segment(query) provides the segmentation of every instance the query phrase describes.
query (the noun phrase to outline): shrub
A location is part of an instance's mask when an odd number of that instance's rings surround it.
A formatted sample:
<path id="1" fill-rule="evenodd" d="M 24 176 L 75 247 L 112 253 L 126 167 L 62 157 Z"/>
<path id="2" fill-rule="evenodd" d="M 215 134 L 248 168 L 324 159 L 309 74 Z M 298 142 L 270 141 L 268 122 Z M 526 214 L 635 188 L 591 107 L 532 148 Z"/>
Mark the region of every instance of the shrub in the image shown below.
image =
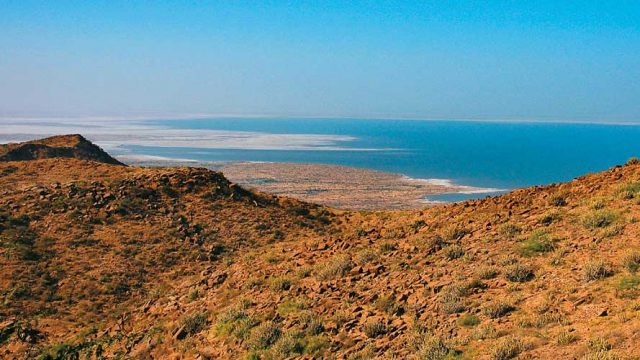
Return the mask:
<path id="1" fill-rule="evenodd" d="M 415 358 L 419 360 L 441 360 L 445 359 L 448 355 L 450 351 L 449 347 L 443 338 L 436 336 L 425 336 L 422 340 L 418 346 L 418 351 Z"/>
<path id="2" fill-rule="evenodd" d="M 626 163 L 626 165 L 635 165 L 640 164 L 640 160 L 636 157 L 630 157 Z"/>
<path id="3" fill-rule="evenodd" d="M 397 248 L 396 244 L 391 242 L 384 242 L 380 244 L 379 248 L 382 253 L 388 253 L 396 250 Z"/>
<path id="4" fill-rule="evenodd" d="M 586 281 L 592 281 L 604 278 L 613 274 L 609 265 L 609 264 L 602 260 L 591 261 L 586 263 L 583 268 L 583 276 Z"/>
<path id="5" fill-rule="evenodd" d="M 516 225 L 508 223 L 506 223 L 501 226 L 498 230 L 499 233 L 504 236 L 508 238 L 512 238 L 519 234 L 522 230 L 521 228 Z"/>
<path id="6" fill-rule="evenodd" d="M 300 312 L 308 307 L 307 302 L 301 299 L 288 299 L 278 304 L 277 308 L 277 312 L 279 316 L 285 317 L 290 314 Z"/>
<path id="7" fill-rule="evenodd" d="M 383 321 L 379 320 L 371 320 L 366 322 L 363 326 L 363 331 L 367 337 L 371 338 L 375 338 L 382 335 L 386 334 L 388 330 L 386 325 Z"/>
<path id="8" fill-rule="evenodd" d="M 386 313 L 390 315 L 400 315 L 405 311 L 402 305 L 397 303 L 392 295 L 385 295 L 387 296 L 382 296 L 377 299 L 374 304 L 375 308 Z"/>
<path id="9" fill-rule="evenodd" d="M 477 271 L 477 276 L 481 279 L 487 280 L 495 278 L 498 275 L 499 271 L 495 266 L 481 266 Z"/>
<path id="10" fill-rule="evenodd" d="M 587 346 L 590 351 L 597 352 L 603 352 L 608 351 L 612 349 L 612 346 L 605 338 L 601 337 L 595 337 L 587 340 Z"/>
<path id="11" fill-rule="evenodd" d="M 640 292 L 640 276 L 636 275 L 629 276 L 625 276 L 621 278 L 618 282 L 615 287 L 619 292 L 618 296 L 623 297 L 629 298 L 633 298 L 637 297 Z"/>
<path id="12" fill-rule="evenodd" d="M 471 338 L 475 340 L 484 340 L 496 338 L 499 335 L 497 331 L 492 325 L 488 324 L 486 325 L 482 325 L 475 328 L 471 335 Z"/>
<path id="13" fill-rule="evenodd" d="M 534 272 L 529 266 L 516 263 L 505 268 L 505 276 L 509 281 L 516 282 L 525 282 L 531 280 L 534 276 Z"/>
<path id="14" fill-rule="evenodd" d="M 445 240 L 450 241 L 454 241 L 462 239 L 463 237 L 469 233 L 469 230 L 462 227 L 458 225 L 451 225 L 443 230 L 442 232 L 442 236 Z"/>
<path id="15" fill-rule="evenodd" d="M 456 244 L 457 245 L 452 245 L 448 246 L 443 249 L 444 256 L 450 260 L 458 259 L 458 258 L 462 257 L 465 253 L 464 248 Z"/>
<path id="16" fill-rule="evenodd" d="M 573 333 L 569 331 L 565 330 L 563 330 L 558 333 L 558 335 L 556 339 L 556 343 L 559 345 L 567 345 L 572 343 L 576 341 L 577 340 L 577 336 Z"/>
<path id="17" fill-rule="evenodd" d="M 271 321 L 267 321 L 255 327 L 251 330 L 249 338 L 247 340 L 250 348 L 256 350 L 263 349 L 267 349 L 277 341 L 281 335 L 281 330 L 276 324 Z"/>
<path id="18" fill-rule="evenodd" d="M 245 339 L 248 335 L 251 329 L 260 322 L 247 314 L 243 307 L 232 307 L 218 315 L 216 326 L 216 334 L 221 335 L 231 335 L 239 339 Z"/>
<path id="19" fill-rule="evenodd" d="M 625 267 L 630 273 L 634 273 L 638 271 L 639 268 L 640 270 L 640 253 L 636 252 L 629 252 L 623 257 L 622 261 Z"/>
<path id="20" fill-rule="evenodd" d="M 464 311 L 466 308 L 463 298 L 466 294 L 466 288 L 462 286 L 458 285 L 450 285 L 443 288 L 441 292 L 439 297 L 439 301 L 441 305 L 441 309 L 448 314 L 458 313 Z"/>
<path id="21" fill-rule="evenodd" d="M 549 199 L 549 204 L 553 206 L 559 207 L 567 205 L 566 199 L 564 195 L 562 194 L 553 194 Z"/>
<path id="22" fill-rule="evenodd" d="M 331 344 L 329 342 L 324 336 L 311 336 L 303 338 L 303 345 L 304 349 L 303 351 L 305 354 L 309 354 L 313 356 L 313 358 L 324 358 L 324 356 L 319 356 L 325 349 L 329 348 Z"/>
<path id="23" fill-rule="evenodd" d="M 479 324 L 480 324 L 480 319 L 474 315 L 472 314 L 466 314 L 464 315 L 458 319 L 458 324 L 465 327 L 473 327 Z"/>
<path id="24" fill-rule="evenodd" d="M 590 229 L 601 228 L 606 227 L 610 225 L 616 220 L 617 216 L 614 212 L 606 209 L 598 209 L 590 212 L 585 215 L 582 220 L 584 226 Z"/>
<path id="25" fill-rule="evenodd" d="M 520 253 L 525 256 L 529 256 L 535 253 L 543 253 L 551 251 L 555 248 L 554 242 L 549 233 L 543 230 L 536 230 L 521 244 Z"/>
<path id="26" fill-rule="evenodd" d="M 278 277 L 273 277 L 269 279 L 269 285 L 272 290 L 279 291 L 284 291 L 289 290 L 292 284 L 292 282 L 290 278 L 283 276 L 276 276 Z"/>
<path id="27" fill-rule="evenodd" d="M 352 263 L 349 255 L 340 255 L 335 257 L 329 261 L 325 263 L 320 266 L 316 277 L 320 280 L 328 280 L 339 277 L 344 276 L 352 267 Z"/>
<path id="28" fill-rule="evenodd" d="M 324 331 L 324 327 L 323 322 L 321 317 L 314 313 L 309 311 L 305 311 L 300 316 L 300 323 L 303 329 L 307 334 L 312 335 L 318 335 Z"/>
<path id="29" fill-rule="evenodd" d="M 209 324 L 208 317 L 207 313 L 203 312 L 204 313 L 198 313 L 187 317 L 183 319 L 182 324 L 184 331 L 187 336 L 196 334 L 206 329 Z"/>
<path id="30" fill-rule="evenodd" d="M 486 305 L 483 309 L 483 314 L 492 319 L 500 318 L 506 315 L 515 310 L 514 306 L 504 301 L 499 300 L 490 303 Z"/>
<path id="31" fill-rule="evenodd" d="M 291 332 L 286 332 L 276 341 L 272 347 L 271 351 L 271 355 L 276 359 L 286 359 L 298 354 L 302 353 L 304 349 L 301 343 L 299 334 Z"/>
<path id="32" fill-rule="evenodd" d="M 512 359 L 518 356 L 525 348 L 525 344 L 518 338 L 513 336 L 509 336 L 500 340 L 495 346 L 491 352 L 491 360 L 505 360 Z"/>
<path id="33" fill-rule="evenodd" d="M 360 251 L 356 256 L 355 263 L 361 266 L 362 266 L 377 260 L 378 259 L 378 255 L 373 251 L 369 249 L 367 249 Z"/>

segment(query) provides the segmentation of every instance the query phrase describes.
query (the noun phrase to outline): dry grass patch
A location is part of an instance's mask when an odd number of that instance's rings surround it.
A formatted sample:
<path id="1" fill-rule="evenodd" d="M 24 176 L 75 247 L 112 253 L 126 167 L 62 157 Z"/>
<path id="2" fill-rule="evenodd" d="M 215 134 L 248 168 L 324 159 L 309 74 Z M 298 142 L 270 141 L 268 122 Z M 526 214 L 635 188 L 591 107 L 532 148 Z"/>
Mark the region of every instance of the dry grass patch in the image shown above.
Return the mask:
<path id="1" fill-rule="evenodd" d="M 607 277 L 613 274 L 611 267 L 608 263 L 602 260 L 595 260 L 586 263 L 583 268 L 583 278 L 587 281 L 593 281 Z"/>
<path id="2" fill-rule="evenodd" d="M 506 279 L 512 282 L 525 282 L 533 279 L 535 275 L 533 270 L 530 266 L 517 263 L 512 265 L 505 267 L 504 271 L 504 275 Z"/>
<path id="3" fill-rule="evenodd" d="M 346 254 L 342 255 L 339 255 L 321 265 L 317 267 L 317 273 L 316 277 L 320 280 L 328 280 L 344 276 L 353 266 L 350 256 Z"/>

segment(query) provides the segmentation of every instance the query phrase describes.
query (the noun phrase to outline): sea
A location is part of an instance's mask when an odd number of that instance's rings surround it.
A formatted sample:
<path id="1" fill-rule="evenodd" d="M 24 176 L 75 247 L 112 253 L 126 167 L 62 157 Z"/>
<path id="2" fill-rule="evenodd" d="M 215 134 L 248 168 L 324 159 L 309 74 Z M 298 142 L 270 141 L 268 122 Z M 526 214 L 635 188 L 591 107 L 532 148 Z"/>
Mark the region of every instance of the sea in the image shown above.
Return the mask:
<path id="1" fill-rule="evenodd" d="M 209 119 L 146 120 L 147 125 L 165 129 L 218 131 L 231 134 L 282 136 L 287 141 L 287 135 L 303 135 L 310 139 L 318 136 L 325 141 L 306 147 L 262 147 L 224 146 L 224 148 L 193 146 L 161 146 L 126 144 L 120 146 L 119 151 L 144 155 L 205 161 L 248 161 L 334 164 L 372 169 L 396 173 L 418 179 L 438 179 L 485 190 L 474 193 L 459 193 L 430 196 L 428 201 L 456 201 L 493 195 L 516 188 L 567 181 L 587 173 L 601 171 L 625 162 L 632 157 L 640 157 L 640 124 L 498 121 L 449 121 L 421 120 L 293 118 L 217 118 Z"/>

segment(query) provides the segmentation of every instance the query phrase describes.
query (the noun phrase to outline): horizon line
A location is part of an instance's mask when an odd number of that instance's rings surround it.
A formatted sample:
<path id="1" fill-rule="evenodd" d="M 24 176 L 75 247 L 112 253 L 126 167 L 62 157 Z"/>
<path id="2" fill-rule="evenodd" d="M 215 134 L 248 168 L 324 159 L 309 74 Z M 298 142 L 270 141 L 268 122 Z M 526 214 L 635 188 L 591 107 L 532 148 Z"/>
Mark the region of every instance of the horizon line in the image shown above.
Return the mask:
<path id="1" fill-rule="evenodd" d="M 441 117 L 397 116 L 357 116 L 335 115 L 308 115 L 276 114 L 249 114 L 227 113 L 183 113 L 178 114 L 138 115 L 74 115 L 52 116 L 0 116 L 0 121 L 58 121 L 62 122 L 69 121 L 142 121 L 165 120 L 195 120 L 218 119 L 312 119 L 353 120 L 388 120 L 411 121 L 440 121 L 463 122 L 508 123 L 537 124 L 535 123 L 558 124 L 610 125 L 627 126 L 640 126 L 640 120 L 575 120 L 563 119 L 533 118 L 455 118 Z"/>

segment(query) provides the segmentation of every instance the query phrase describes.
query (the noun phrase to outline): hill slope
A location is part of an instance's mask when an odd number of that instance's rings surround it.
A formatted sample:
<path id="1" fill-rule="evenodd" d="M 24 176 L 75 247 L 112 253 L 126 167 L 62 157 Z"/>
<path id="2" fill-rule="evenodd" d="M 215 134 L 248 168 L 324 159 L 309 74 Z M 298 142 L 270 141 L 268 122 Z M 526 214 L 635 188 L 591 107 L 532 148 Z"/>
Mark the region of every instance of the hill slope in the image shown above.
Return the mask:
<path id="1" fill-rule="evenodd" d="M 120 162 L 80 135 L 79 134 L 57 136 L 21 143 L 0 145 L 0 161 L 20 161 L 51 158 L 73 158 L 100 162 L 118 165 L 125 165 Z"/>
<path id="2" fill-rule="evenodd" d="M 416 211 L 392 212 L 341 212 L 289 199 L 248 192 L 228 182 L 221 174 L 204 169 L 123 167 L 77 159 L 48 159 L 0 163 L 0 240 L 0 264 L 4 272 L 0 280 L 0 358 L 63 358 L 85 353 L 97 357 L 152 358 L 326 358 L 509 359 L 518 355 L 533 358 L 634 358 L 640 355 L 637 345 L 640 330 L 640 274 L 640 165 L 636 162 L 562 184 L 518 190 L 503 196 Z"/>

